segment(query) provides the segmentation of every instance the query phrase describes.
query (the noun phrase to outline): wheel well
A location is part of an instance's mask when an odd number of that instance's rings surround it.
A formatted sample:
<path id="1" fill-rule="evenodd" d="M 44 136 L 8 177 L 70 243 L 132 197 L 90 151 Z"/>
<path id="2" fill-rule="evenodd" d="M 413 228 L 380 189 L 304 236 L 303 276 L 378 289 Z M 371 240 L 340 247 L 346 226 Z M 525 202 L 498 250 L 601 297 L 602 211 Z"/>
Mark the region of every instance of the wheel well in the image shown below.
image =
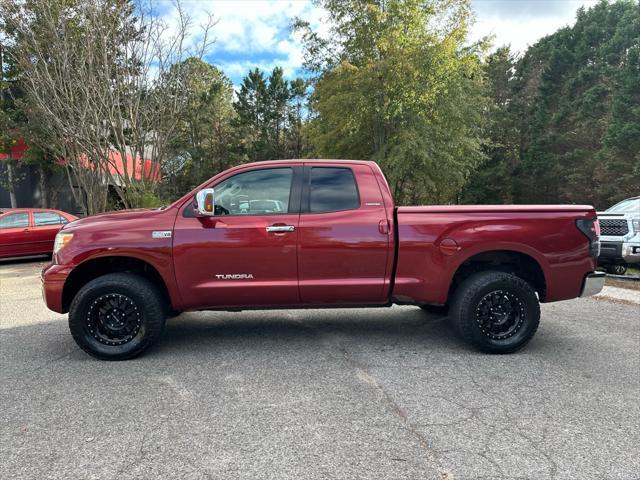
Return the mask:
<path id="1" fill-rule="evenodd" d="M 502 250 L 504 251 L 492 251 L 480 253 L 471 257 L 461 264 L 454 275 L 449 292 L 449 297 L 453 293 L 458 286 L 467 278 L 475 273 L 482 271 L 493 270 L 501 271 L 515 275 L 528 282 L 538 294 L 541 301 L 544 300 L 546 293 L 546 283 L 544 273 L 537 261 L 530 256 L 519 252 Z"/>
<path id="2" fill-rule="evenodd" d="M 133 273 L 144 277 L 152 282 L 159 290 L 166 304 L 167 308 L 171 308 L 171 300 L 165 283 L 162 277 L 156 269 L 150 264 L 142 260 L 133 257 L 119 256 L 113 256 L 109 257 L 102 257 L 87 261 L 81 264 L 70 273 L 66 281 L 63 289 L 62 304 L 63 311 L 67 312 L 73 299 L 80 289 L 91 280 L 110 273 L 123 272 Z"/>

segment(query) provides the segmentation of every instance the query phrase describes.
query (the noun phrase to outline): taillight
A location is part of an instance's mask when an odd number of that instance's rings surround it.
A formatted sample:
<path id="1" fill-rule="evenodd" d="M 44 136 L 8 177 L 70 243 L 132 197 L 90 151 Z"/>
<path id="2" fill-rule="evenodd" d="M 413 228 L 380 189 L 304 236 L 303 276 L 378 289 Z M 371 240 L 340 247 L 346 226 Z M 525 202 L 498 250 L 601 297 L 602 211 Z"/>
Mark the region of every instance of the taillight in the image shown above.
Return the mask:
<path id="1" fill-rule="evenodd" d="M 576 224 L 577 228 L 588 238 L 590 247 L 589 252 L 592 257 L 598 257 L 600 253 L 600 241 L 599 243 L 600 229 L 599 222 L 595 219 L 577 219 Z"/>

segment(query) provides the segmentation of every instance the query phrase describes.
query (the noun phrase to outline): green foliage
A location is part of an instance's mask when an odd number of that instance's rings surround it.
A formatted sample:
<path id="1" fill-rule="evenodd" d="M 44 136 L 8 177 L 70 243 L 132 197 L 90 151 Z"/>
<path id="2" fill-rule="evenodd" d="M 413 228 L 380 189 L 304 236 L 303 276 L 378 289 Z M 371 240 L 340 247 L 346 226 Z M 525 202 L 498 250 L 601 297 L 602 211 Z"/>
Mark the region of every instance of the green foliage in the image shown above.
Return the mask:
<path id="1" fill-rule="evenodd" d="M 302 157 L 306 149 L 303 136 L 304 104 L 307 86 L 303 79 L 285 80 L 282 68 L 276 67 L 267 78 L 257 67 L 244 78 L 234 106 L 237 113 L 235 125 L 238 142 L 238 154 L 243 161 L 251 161 Z"/>
<path id="2" fill-rule="evenodd" d="M 296 24 L 306 43 L 306 65 L 319 72 L 310 104 L 315 115 L 308 130 L 315 154 L 323 157 L 372 159 L 378 161 L 384 170 L 399 204 L 431 201 L 447 204 L 454 201 L 468 176 L 482 156 L 482 130 L 484 105 L 483 78 L 479 56 L 481 45 L 465 46 L 467 30 L 471 14 L 469 3 L 464 0 L 438 1 L 408 0 L 389 0 L 372 2 L 361 0 L 327 0 L 322 2 L 331 20 L 331 39 L 323 39 L 302 22 Z"/>
<path id="3" fill-rule="evenodd" d="M 501 47 L 488 57 L 484 64 L 487 86 L 487 92 L 490 99 L 486 114 L 486 122 L 484 134 L 487 140 L 483 148 L 485 155 L 485 159 L 471 176 L 464 190 L 462 198 L 463 203 L 484 204 L 500 204 L 513 202 L 513 187 L 512 176 L 518 163 L 520 134 L 517 126 L 518 119 L 512 106 L 513 102 L 512 94 L 516 61 L 515 57 L 508 47 Z"/>
<path id="4" fill-rule="evenodd" d="M 182 78 L 181 85 L 188 92 L 186 100 L 187 104 L 181 117 L 171 141 L 171 158 L 163 164 L 163 194 L 169 198 L 175 198 L 185 193 L 214 174 L 233 165 L 233 158 L 229 153 L 234 140 L 231 123 L 235 115 L 232 105 L 233 87 L 231 82 L 224 73 L 214 66 L 195 58 L 190 58 L 175 67 L 180 69 Z"/>
<path id="5" fill-rule="evenodd" d="M 512 110 L 520 120 L 521 148 L 520 162 L 515 172 L 514 197 L 518 202 L 567 203 L 591 203 L 601 208 L 606 207 L 623 198 L 638 194 L 640 182 L 640 7 L 636 1 L 622 0 L 612 4 L 602 1 L 591 9 L 578 11 L 576 24 L 571 28 L 565 28 L 545 38 L 529 49 L 517 66 Z"/>

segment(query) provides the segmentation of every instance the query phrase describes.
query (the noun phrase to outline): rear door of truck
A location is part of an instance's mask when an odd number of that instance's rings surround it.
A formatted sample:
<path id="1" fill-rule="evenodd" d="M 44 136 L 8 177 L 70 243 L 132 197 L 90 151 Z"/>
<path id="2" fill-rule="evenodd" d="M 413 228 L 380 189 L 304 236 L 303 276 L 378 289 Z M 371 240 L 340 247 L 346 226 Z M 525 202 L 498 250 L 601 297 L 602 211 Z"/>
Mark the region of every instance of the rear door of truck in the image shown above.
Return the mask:
<path id="1" fill-rule="evenodd" d="M 299 286 L 301 303 L 309 305 L 334 304 L 382 304 L 387 302 L 386 287 L 390 275 L 393 251 L 391 234 L 381 192 L 370 166 L 359 163 L 304 162 L 301 212 L 299 220 L 298 255 Z"/>

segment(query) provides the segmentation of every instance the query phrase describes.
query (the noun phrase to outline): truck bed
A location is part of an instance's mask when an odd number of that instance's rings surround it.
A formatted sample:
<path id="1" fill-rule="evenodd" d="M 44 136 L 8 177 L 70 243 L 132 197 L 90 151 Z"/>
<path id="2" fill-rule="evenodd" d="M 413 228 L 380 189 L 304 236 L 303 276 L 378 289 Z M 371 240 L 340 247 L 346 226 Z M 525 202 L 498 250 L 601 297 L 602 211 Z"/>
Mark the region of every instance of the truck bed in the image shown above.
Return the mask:
<path id="1" fill-rule="evenodd" d="M 593 207 L 588 205 L 524 205 L 446 205 L 424 206 L 406 206 L 397 208 L 398 214 L 411 213 L 502 213 L 525 212 L 576 212 L 593 211 Z"/>
<path id="2" fill-rule="evenodd" d="M 396 300 L 409 303 L 421 302 L 440 304 L 447 302 L 450 286 L 456 283 L 455 274 L 462 268 L 490 269 L 492 264 L 513 262 L 539 265 L 540 296 L 541 301 L 553 301 L 575 298 L 580 294 L 585 274 L 595 270 L 595 259 L 589 255 L 589 244 L 576 226 L 576 219 L 596 219 L 595 208 L 587 205 L 457 205 L 453 206 L 429 206 L 397 207 L 396 212 L 398 243 L 397 266 L 393 294 Z"/>

